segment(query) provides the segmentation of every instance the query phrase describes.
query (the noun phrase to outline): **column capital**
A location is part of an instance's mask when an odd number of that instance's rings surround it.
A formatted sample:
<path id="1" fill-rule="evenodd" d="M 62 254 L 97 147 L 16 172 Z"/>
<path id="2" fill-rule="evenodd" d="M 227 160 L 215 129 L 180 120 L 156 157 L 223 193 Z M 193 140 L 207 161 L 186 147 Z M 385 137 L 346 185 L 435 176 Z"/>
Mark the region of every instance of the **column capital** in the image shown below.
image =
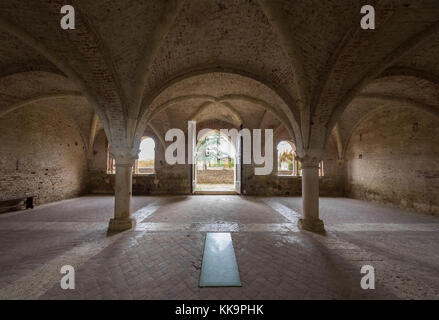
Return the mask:
<path id="1" fill-rule="evenodd" d="M 306 149 L 308 150 L 303 150 L 296 152 L 296 158 L 301 162 L 302 166 L 302 168 L 315 168 L 319 166 L 319 162 L 323 159 L 324 153 L 326 151 L 319 149 Z"/>
<path id="2" fill-rule="evenodd" d="M 117 166 L 131 166 L 133 165 L 135 160 L 138 159 L 138 150 L 133 150 L 132 148 L 124 147 L 110 147 L 110 154 L 115 160 L 116 167 Z"/>
<path id="3" fill-rule="evenodd" d="M 319 167 L 319 163 L 321 160 L 321 159 L 316 157 L 312 157 L 308 155 L 306 155 L 302 157 L 297 157 L 297 159 L 301 162 L 302 166 L 302 168 L 317 168 Z"/>

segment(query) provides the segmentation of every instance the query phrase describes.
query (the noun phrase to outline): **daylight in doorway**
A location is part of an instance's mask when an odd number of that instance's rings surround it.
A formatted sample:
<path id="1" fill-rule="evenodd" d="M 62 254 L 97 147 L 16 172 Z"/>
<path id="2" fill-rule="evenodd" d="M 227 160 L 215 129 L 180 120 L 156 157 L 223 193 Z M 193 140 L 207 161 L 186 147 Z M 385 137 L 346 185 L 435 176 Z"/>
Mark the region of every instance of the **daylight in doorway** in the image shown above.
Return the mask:
<path id="1" fill-rule="evenodd" d="M 253 162 L 259 166 L 255 168 L 255 175 L 268 175 L 272 173 L 273 167 L 273 129 L 265 129 L 263 138 L 261 129 L 253 129 L 252 132 L 246 128 L 240 130 L 234 129 L 220 129 L 218 130 L 223 139 L 231 139 L 227 144 L 223 144 L 223 148 L 233 149 L 242 154 L 242 164 L 251 164 L 253 155 Z M 186 164 L 186 139 L 183 130 L 176 128 L 167 130 L 165 137 L 165 141 L 174 141 L 166 149 L 165 158 L 168 164 L 172 165 L 177 164 Z M 196 121 L 188 121 L 188 135 L 187 139 L 188 151 L 188 163 L 193 165 L 196 161 L 196 156 L 197 152 L 195 149 L 201 139 L 205 138 L 206 132 L 212 131 L 212 129 L 204 129 L 200 131 L 195 140 L 196 130 Z M 264 153 L 261 152 L 264 148 Z"/>

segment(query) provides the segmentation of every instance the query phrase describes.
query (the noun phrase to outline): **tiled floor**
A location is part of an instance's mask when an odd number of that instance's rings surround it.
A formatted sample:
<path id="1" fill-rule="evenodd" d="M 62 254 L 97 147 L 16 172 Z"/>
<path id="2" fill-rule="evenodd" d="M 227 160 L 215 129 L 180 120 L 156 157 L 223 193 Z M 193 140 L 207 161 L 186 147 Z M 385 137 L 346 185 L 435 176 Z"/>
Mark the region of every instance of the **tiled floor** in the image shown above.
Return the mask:
<path id="1" fill-rule="evenodd" d="M 0 215 L 0 298 L 51 299 L 320 299 L 400 299 L 439 298 L 439 218 L 397 210 L 371 203 L 343 198 L 321 198 L 320 209 L 327 231 L 325 236 L 298 230 L 296 225 L 301 209 L 301 199 L 292 197 L 269 198 L 230 196 L 212 196 L 133 197 L 133 211 L 138 223 L 136 228 L 107 238 L 106 231 L 108 220 L 112 217 L 113 198 L 104 196 L 88 196 L 42 206 L 32 210 Z M 243 286 L 239 288 L 198 288 L 205 234 L 208 230 L 231 232 Z M 361 265 L 373 265 L 376 273 L 376 290 L 361 290 Z M 67 263 L 75 268 L 75 290 L 62 290 L 60 268 Z"/>

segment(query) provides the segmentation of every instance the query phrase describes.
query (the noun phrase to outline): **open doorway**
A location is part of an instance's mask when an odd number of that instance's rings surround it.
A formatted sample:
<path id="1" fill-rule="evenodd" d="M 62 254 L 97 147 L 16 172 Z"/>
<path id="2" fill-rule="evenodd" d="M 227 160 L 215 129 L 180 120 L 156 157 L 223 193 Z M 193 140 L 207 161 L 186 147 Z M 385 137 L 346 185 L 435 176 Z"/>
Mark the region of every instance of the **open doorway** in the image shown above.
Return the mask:
<path id="1" fill-rule="evenodd" d="M 236 167 L 237 163 L 236 158 L 236 150 L 229 138 L 218 131 L 212 130 L 199 140 L 196 147 L 195 162 L 195 193 L 236 193 Z"/>

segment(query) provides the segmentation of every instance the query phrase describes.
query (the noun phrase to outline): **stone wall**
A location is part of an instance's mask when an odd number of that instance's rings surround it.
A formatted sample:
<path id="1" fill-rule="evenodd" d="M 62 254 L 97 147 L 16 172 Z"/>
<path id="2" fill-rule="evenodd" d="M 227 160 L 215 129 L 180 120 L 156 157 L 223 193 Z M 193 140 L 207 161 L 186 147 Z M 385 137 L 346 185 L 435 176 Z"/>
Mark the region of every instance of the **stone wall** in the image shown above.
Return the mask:
<path id="1" fill-rule="evenodd" d="M 202 184 L 234 184 L 234 169 L 230 169 L 214 170 L 209 169 L 205 170 L 197 170 L 197 183 Z"/>
<path id="2" fill-rule="evenodd" d="M 280 175 L 275 172 L 271 175 L 261 176 L 254 175 L 251 166 L 247 166 L 245 169 L 244 184 L 245 193 L 249 195 L 288 196 L 301 196 L 302 192 L 302 177 L 298 176 L 292 176 Z M 342 170 L 343 170 L 341 163 L 328 159 L 324 160 L 324 162 L 326 169 L 325 175 L 319 178 L 320 196 L 343 196 L 344 194 Z"/>
<path id="3" fill-rule="evenodd" d="M 155 174 L 147 175 L 133 175 L 133 195 L 160 194 L 190 194 L 190 165 L 179 165 L 171 166 L 167 165 L 164 159 L 164 148 L 157 142 L 156 145 Z M 243 165 L 243 188 L 248 195 L 285 196 L 301 196 L 301 177 L 285 176 L 280 176 L 275 172 L 266 176 L 255 176 L 253 165 Z M 91 162 L 90 167 L 88 187 L 90 193 L 105 193 L 112 194 L 114 189 L 114 175 L 106 173 L 107 142 L 102 130 L 97 137 L 94 148 L 94 158 Z M 338 161 L 337 150 L 333 139 L 329 139 L 327 150 L 324 160 L 324 176 L 320 178 L 320 196 L 344 196 L 344 191 L 342 162 Z M 205 170 L 206 174 L 222 184 L 221 173 L 215 173 L 215 170 Z M 203 171 L 198 170 L 197 183 L 209 183 Z M 234 176 L 233 170 L 222 170 L 227 172 L 229 181 L 232 185 Z"/>
<path id="4" fill-rule="evenodd" d="M 74 123 L 61 108 L 52 107 L 36 108 L 29 106 L 8 114 L 0 119 L 0 200 L 21 197 L 27 195 L 36 195 L 36 204 L 40 204 L 81 195 L 86 189 L 86 181 L 87 163 L 84 143 Z"/>
<path id="5" fill-rule="evenodd" d="M 156 142 L 155 172 L 152 174 L 137 174 L 133 175 L 133 195 L 170 194 L 190 194 L 190 165 L 175 165 L 173 166 L 167 165 L 164 159 L 164 151 L 160 143 Z M 88 192 L 95 194 L 113 194 L 114 190 L 115 174 L 107 174 L 107 148 L 108 146 L 104 131 L 100 131 L 96 138 L 93 150 L 94 157 L 90 161 L 88 177 Z"/>
<path id="6" fill-rule="evenodd" d="M 184 173 L 170 173 L 166 174 L 157 174 L 133 175 L 133 195 L 149 195 L 170 194 L 174 195 L 183 194 L 190 194 L 190 183 L 189 174 L 185 175 Z M 97 171 L 89 173 L 88 191 L 93 194 L 114 194 L 115 176 L 114 174 L 108 174 L 104 172 L 95 172 Z"/>
<path id="7" fill-rule="evenodd" d="M 346 175 L 345 184 L 346 194 L 351 197 L 388 204 L 404 209 L 412 210 L 432 214 L 439 215 L 439 120 L 426 113 L 413 109 L 402 108 L 380 112 L 361 124 L 354 132 L 346 153 Z"/>
<path id="8" fill-rule="evenodd" d="M 302 192 L 302 178 L 298 176 L 285 175 L 285 171 L 280 173 L 274 171 L 271 175 L 259 176 L 254 175 L 254 167 L 251 165 L 244 165 L 244 171 L 243 188 L 248 195 L 287 196 L 301 196 Z M 334 139 L 330 138 L 328 142 L 325 155 L 323 161 L 324 176 L 319 178 L 320 196 L 344 196 L 344 178 L 343 163 L 338 160 L 338 154 L 336 145 Z M 279 141 L 275 141 L 276 147 Z M 277 161 L 275 161 L 275 168 L 277 165 Z"/>

